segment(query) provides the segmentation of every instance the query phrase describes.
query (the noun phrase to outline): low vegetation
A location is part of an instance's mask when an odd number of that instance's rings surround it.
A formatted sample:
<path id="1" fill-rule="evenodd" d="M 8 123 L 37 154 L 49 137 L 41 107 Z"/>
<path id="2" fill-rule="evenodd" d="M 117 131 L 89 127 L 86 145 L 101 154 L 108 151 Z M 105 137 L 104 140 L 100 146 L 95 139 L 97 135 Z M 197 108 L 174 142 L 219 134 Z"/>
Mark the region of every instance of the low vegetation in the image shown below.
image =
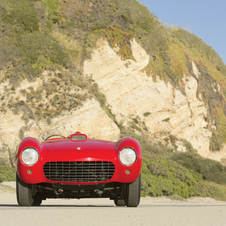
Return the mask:
<path id="1" fill-rule="evenodd" d="M 4 165 L 6 166 L 0 166 L 0 182 L 7 181 L 15 181 L 16 179 L 16 170 L 11 168 L 12 167 L 8 166 Z"/>

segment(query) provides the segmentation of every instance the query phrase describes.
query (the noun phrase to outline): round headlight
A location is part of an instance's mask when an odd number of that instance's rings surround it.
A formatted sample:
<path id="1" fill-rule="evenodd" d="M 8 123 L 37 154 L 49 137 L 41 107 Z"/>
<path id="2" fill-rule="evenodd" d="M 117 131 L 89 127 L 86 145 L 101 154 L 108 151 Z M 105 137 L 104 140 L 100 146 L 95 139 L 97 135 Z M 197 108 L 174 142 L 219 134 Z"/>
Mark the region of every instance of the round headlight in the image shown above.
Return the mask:
<path id="1" fill-rule="evenodd" d="M 36 162 L 37 164 L 37 162 L 39 158 L 39 154 L 37 150 L 31 147 L 27 147 L 29 148 L 25 148 L 22 152 L 22 159 L 23 163 L 24 163 L 29 166 L 33 166 Z"/>
<path id="2" fill-rule="evenodd" d="M 134 149 L 127 147 L 125 148 L 124 148 L 120 151 L 119 156 L 119 160 L 120 158 L 121 163 L 127 166 L 129 166 L 135 163 L 135 162 L 137 158 L 136 151 L 135 153 Z"/>

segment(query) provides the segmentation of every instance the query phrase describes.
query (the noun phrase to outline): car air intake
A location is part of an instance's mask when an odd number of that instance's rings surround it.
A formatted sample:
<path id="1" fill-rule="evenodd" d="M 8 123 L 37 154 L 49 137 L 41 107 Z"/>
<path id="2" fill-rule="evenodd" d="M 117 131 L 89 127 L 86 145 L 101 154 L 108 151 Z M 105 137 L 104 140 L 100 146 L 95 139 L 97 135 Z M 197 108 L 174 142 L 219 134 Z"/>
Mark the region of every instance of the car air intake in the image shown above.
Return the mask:
<path id="1" fill-rule="evenodd" d="M 58 181 L 79 182 L 95 182 L 106 181 L 112 178 L 113 174 L 114 174 L 115 168 L 114 164 L 112 162 L 102 161 L 82 161 L 80 162 L 49 162 L 45 164 L 43 168 L 46 178 L 52 181 Z"/>

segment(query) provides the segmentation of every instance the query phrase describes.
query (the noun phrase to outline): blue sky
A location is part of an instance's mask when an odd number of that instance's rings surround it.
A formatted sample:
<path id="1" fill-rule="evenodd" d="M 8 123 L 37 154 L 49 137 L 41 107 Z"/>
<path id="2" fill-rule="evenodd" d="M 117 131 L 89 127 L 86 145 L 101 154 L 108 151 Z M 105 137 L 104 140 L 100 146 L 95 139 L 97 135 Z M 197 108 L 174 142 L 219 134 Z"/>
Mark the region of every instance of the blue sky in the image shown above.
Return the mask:
<path id="1" fill-rule="evenodd" d="M 142 3 L 160 20 L 165 22 L 170 25 L 176 25 L 187 30 L 196 35 L 200 38 L 207 44 L 211 46 L 220 56 L 226 65 L 226 0 L 137 0 Z"/>

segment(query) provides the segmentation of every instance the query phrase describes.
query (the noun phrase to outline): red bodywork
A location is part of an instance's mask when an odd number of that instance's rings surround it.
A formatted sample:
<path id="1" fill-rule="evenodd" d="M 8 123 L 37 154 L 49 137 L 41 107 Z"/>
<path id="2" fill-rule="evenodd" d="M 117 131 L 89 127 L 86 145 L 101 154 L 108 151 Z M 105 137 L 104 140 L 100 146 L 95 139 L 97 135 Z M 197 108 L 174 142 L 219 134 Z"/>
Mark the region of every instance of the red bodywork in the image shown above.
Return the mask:
<path id="1" fill-rule="evenodd" d="M 87 139 L 85 140 L 72 140 L 70 136 L 70 138 L 52 139 L 45 141 L 41 143 L 37 140 L 33 138 L 25 138 L 21 143 L 18 150 L 17 161 L 17 173 L 21 180 L 28 184 L 48 183 L 55 184 L 60 183 L 73 185 L 84 184 L 94 184 L 115 182 L 126 183 L 130 183 L 136 180 L 139 176 L 141 172 L 142 158 L 141 147 L 137 141 L 131 138 L 125 138 L 117 142 L 113 142 L 98 140 Z M 107 161 L 112 162 L 115 166 L 115 170 L 114 174 L 110 180 L 98 182 L 79 182 L 57 181 L 52 181 L 46 178 L 43 169 L 44 164 L 48 162 L 57 162 L 60 161 L 88 161 Z M 136 152 L 137 156 L 137 160 L 134 164 L 130 166 L 126 166 L 121 163 L 119 159 L 119 151 L 126 147 L 132 147 Z M 23 150 L 28 147 L 32 147 L 38 150 L 39 154 L 39 159 L 36 164 L 32 166 L 28 166 L 23 163 L 21 159 L 21 154 Z M 128 168 L 132 172 L 129 174 L 125 173 Z M 28 172 L 29 169 L 33 171 L 30 175 Z M 78 131 L 76 134 L 81 135 Z"/>

